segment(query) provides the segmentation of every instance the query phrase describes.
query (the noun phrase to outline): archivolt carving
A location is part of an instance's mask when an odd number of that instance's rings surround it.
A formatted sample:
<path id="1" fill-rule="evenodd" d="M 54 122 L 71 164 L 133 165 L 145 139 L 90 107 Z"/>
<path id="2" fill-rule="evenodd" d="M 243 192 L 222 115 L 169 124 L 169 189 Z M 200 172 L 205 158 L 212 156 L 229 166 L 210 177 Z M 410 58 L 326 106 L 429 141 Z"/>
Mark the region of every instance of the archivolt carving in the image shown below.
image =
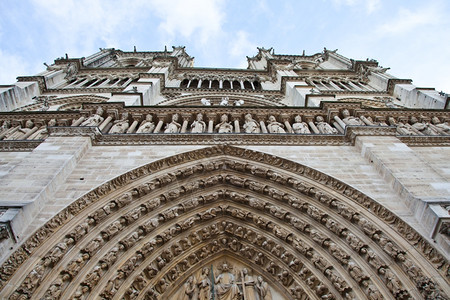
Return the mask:
<path id="1" fill-rule="evenodd" d="M 170 299 L 194 272 L 226 256 L 240 261 L 262 275 L 265 281 L 286 299 L 385 298 L 409 299 L 427 298 L 448 295 L 448 262 L 416 232 L 397 217 L 368 197 L 339 181 L 315 170 L 275 156 L 228 146 L 220 146 L 184 153 L 149 164 L 122 175 L 99 187 L 70 205 L 41 228 L 16 251 L 2 266 L 0 295 L 14 299 L 24 297 L 57 299 L 97 297 L 135 299 Z"/>

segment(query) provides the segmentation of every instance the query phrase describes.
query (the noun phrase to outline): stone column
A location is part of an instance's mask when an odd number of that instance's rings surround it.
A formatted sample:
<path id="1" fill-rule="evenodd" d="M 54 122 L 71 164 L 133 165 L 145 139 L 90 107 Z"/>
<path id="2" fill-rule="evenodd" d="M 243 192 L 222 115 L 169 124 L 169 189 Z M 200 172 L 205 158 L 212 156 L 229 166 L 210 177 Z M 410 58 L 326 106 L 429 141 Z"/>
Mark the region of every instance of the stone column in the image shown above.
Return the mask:
<path id="1" fill-rule="evenodd" d="M 364 115 L 360 115 L 359 117 L 365 124 L 369 126 L 373 126 L 374 124 L 367 119 Z"/>
<path id="2" fill-rule="evenodd" d="M 166 116 L 166 114 L 157 114 L 158 122 L 153 133 L 159 133 L 164 123 L 164 120 Z"/>
<path id="3" fill-rule="evenodd" d="M 134 133 L 135 130 L 139 122 L 139 121 L 142 117 L 142 115 L 140 114 L 133 114 L 132 117 L 134 121 L 133 122 L 127 131 L 127 133 Z"/>
<path id="4" fill-rule="evenodd" d="M 107 110 L 108 117 L 99 125 L 99 130 L 102 131 L 106 128 L 106 126 L 114 119 L 112 118 L 117 118 L 118 114 L 118 111 L 115 109 L 109 109 L 111 110 Z"/>
<path id="5" fill-rule="evenodd" d="M 74 126 L 75 127 L 80 125 L 85 119 L 84 115 L 83 117 L 82 115 L 80 118 L 73 122 L 74 123 L 70 126 Z"/>
<path id="6" fill-rule="evenodd" d="M 280 116 L 285 126 L 288 133 L 294 133 L 291 125 L 289 122 L 289 115 L 284 114 L 280 115 Z"/>
<path id="7" fill-rule="evenodd" d="M 346 133 L 345 132 L 345 126 L 343 129 L 341 126 L 338 122 L 333 122 L 334 127 L 342 134 Z"/>
<path id="8" fill-rule="evenodd" d="M 234 127 L 235 133 L 240 133 L 240 126 L 239 122 L 240 114 L 233 114 L 231 115 L 234 122 Z"/>
<path id="9" fill-rule="evenodd" d="M 320 134 L 320 132 L 316 126 L 315 125 L 313 121 L 313 116 L 304 116 L 304 118 L 307 123 L 313 132 L 313 133 L 318 134 Z"/>
<path id="10" fill-rule="evenodd" d="M 214 122 L 216 115 L 217 114 L 207 114 L 208 124 L 208 130 L 207 128 L 208 133 L 213 133 L 214 127 Z"/>
<path id="11" fill-rule="evenodd" d="M 24 135 L 21 139 L 25 140 L 26 139 L 36 132 L 39 128 L 38 126 L 34 126 L 31 130 Z"/>
<path id="12" fill-rule="evenodd" d="M 335 115 L 333 119 L 338 123 L 336 124 L 339 124 L 342 129 L 345 129 L 346 127 L 346 125 L 339 116 Z"/>
<path id="13" fill-rule="evenodd" d="M 266 115 L 256 115 L 257 118 L 261 127 L 262 134 L 263 133 L 268 133 L 268 131 L 266 125 L 264 121 L 265 121 Z"/>
<path id="14" fill-rule="evenodd" d="M 14 126 L 16 127 L 12 127 L 6 130 L 0 134 L 0 140 L 2 140 L 5 136 L 9 136 L 9 135 L 14 133 L 21 127 L 19 126 Z"/>
<path id="15" fill-rule="evenodd" d="M 182 127 L 181 129 L 181 133 L 186 133 L 187 128 L 189 119 L 190 119 L 190 115 L 186 114 L 184 114 L 182 115 L 183 121 Z"/>

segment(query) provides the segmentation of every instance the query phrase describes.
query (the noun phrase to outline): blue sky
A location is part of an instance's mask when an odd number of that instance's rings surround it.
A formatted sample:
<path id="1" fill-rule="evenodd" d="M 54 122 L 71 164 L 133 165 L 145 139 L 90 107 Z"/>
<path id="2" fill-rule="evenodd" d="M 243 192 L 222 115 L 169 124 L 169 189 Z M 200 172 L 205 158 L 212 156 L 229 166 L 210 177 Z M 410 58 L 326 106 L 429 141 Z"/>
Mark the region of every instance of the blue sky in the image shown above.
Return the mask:
<path id="1" fill-rule="evenodd" d="M 68 53 L 71 58 L 91 55 L 101 47 L 110 47 L 130 51 L 136 46 L 138 50 L 156 51 L 173 46 L 184 45 L 191 56 L 195 56 L 195 66 L 246 68 L 246 56 L 254 56 L 257 52 L 256 47 L 274 47 L 277 54 L 301 54 L 304 49 L 308 55 L 319 52 L 326 47 L 350 58 L 358 59 L 375 58 L 382 66 L 391 68 L 390 73 L 397 77 L 413 79 L 413 83 L 420 87 L 431 87 L 450 92 L 450 0 L 320 0 L 310 1 L 228 0 L 131 0 L 125 1 L 103 0 L 0 0 L 0 84 L 11 84 L 19 75 L 33 75 L 44 70 L 43 62 L 52 63 L 54 59 Z"/>

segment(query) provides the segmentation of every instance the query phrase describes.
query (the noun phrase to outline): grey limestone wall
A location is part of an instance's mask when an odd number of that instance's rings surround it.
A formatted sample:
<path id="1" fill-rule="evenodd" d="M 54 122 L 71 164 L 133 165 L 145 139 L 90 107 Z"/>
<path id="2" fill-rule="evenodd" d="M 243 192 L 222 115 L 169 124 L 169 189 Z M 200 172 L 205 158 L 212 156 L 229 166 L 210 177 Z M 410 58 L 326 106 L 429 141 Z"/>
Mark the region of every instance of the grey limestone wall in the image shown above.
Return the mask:
<path id="1" fill-rule="evenodd" d="M 450 148 L 434 147 L 411 148 L 394 137 L 358 137 L 355 146 L 243 146 L 249 149 L 269 153 L 309 166 L 339 179 L 367 194 L 393 211 L 429 239 L 436 223 L 442 216 L 442 212 L 429 205 L 438 202 L 450 202 L 450 161 Z M 1 205 L 26 204 L 15 224 L 20 240 L 24 239 L 63 208 L 97 186 L 132 169 L 168 156 L 205 147 L 192 145 L 178 146 L 91 146 L 89 138 L 75 137 L 51 137 L 30 153 L 0 153 Z M 449 253 L 444 242 L 440 247 Z"/>

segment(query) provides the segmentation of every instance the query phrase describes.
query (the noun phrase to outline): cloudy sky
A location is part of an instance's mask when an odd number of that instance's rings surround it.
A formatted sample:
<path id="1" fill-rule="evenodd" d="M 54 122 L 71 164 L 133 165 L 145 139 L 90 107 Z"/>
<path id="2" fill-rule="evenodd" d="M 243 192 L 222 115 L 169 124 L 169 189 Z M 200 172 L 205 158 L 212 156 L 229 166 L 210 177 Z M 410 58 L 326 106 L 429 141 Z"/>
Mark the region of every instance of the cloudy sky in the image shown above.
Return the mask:
<path id="1" fill-rule="evenodd" d="M 413 79 L 415 85 L 421 87 L 431 87 L 450 92 L 450 1 L 446 0 L 282 0 L 148 0 L 0 0 L 0 84 L 11 84 L 18 75 L 33 75 L 44 70 L 43 62 L 52 63 L 54 59 L 67 53 L 71 57 L 82 57 L 95 53 L 99 47 L 112 47 L 131 52 L 134 46 L 139 50 L 156 51 L 184 44 L 188 53 L 195 58 L 195 66 L 214 67 L 247 68 L 246 57 L 257 54 L 257 47 L 274 47 L 277 54 L 301 54 L 304 49 L 308 55 L 320 52 L 326 47 L 350 58 L 358 59 L 375 58 L 382 66 L 391 68 L 390 73 L 399 78 Z"/>

